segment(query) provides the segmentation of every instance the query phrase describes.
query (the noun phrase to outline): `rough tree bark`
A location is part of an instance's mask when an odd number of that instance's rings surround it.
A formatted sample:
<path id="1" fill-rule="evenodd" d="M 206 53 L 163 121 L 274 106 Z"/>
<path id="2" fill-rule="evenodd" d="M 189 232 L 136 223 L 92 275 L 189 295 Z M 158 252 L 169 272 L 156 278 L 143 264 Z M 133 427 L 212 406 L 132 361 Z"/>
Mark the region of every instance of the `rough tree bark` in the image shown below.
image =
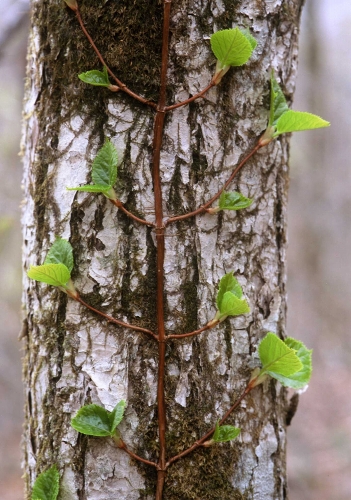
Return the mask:
<path id="1" fill-rule="evenodd" d="M 76 78 L 79 72 L 101 67 L 72 14 L 60 0 L 32 0 L 32 29 L 30 37 L 24 125 L 24 267 L 41 264 L 56 234 L 70 240 L 75 252 L 74 282 L 86 301 L 123 320 L 155 329 L 156 312 L 155 241 L 152 229 L 135 224 L 100 195 L 65 191 L 66 187 L 87 183 L 92 158 L 107 136 L 116 145 L 120 156 L 118 194 L 129 209 L 153 221 L 153 191 L 150 167 L 153 112 L 125 95 L 86 86 Z M 201 327 L 214 317 L 217 284 L 224 273 L 234 270 L 251 305 L 251 314 L 228 320 L 200 336 L 167 345 L 167 441 L 170 456 L 192 444 L 225 412 L 246 384 L 254 363 L 258 341 L 269 330 L 284 336 L 286 303 L 285 286 L 286 207 L 288 180 L 288 140 L 283 137 L 262 150 L 244 168 L 231 186 L 256 200 L 249 210 L 201 216 L 168 227 L 166 237 L 165 274 L 167 332 L 181 333 Z M 55 462 L 62 474 L 61 500 L 154 499 L 155 469 L 134 462 L 110 441 L 79 436 L 70 426 L 70 418 L 82 404 L 95 402 L 111 409 L 123 397 L 129 402 L 122 430 L 124 439 L 134 451 L 153 461 L 157 459 L 156 389 L 157 345 L 140 334 L 107 324 L 59 291 L 25 278 L 24 371 L 27 404 L 24 443 L 27 496 L 37 474 Z M 162 184 L 166 215 L 196 208 L 219 190 L 242 155 L 250 149 L 266 126 L 269 97 L 269 71 L 274 67 L 288 98 L 292 97 L 296 72 L 298 28 L 303 0 L 174 0 L 172 7 L 168 103 L 186 99 L 206 86 L 215 70 L 208 37 L 216 30 L 234 26 L 249 27 L 259 44 L 249 65 L 230 71 L 219 86 L 210 90 L 206 97 L 167 115 L 161 158 Z M 232 443 L 199 450 L 171 466 L 167 476 L 164 499 L 253 499 L 266 500 L 286 498 L 286 394 L 273 381 L 254 390 L 230 420 L 242 429 L 241 437 Z M 81 10 L 87 26 L 112 69 L 128 86 L 150 99 L 157 99 L 160 68 L 162 18 L 162 0 L 83 1 Z"/>

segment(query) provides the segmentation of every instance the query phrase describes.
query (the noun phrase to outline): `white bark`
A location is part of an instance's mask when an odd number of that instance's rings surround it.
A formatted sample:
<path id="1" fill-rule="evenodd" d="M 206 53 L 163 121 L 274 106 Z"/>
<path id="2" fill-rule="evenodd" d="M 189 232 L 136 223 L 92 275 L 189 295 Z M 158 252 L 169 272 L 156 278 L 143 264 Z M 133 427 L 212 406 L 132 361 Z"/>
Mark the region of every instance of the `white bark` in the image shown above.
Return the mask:
<path id="1" fill-rule="evenodd" d="M 122 201 L 153 221 L 153 197 L 150 161 L 152 114 L 120 93 L 113 95 L 97 88 L 82 98 L 84 87 L 74 74 L 98 66 L 82 35 L 60 48 L 60 30 L 73 29 L 72 16 L 54 0 L 52 7 L 59 17 L 54 27 L 48 7 L 40 0 L 34 0 L 24 120 L 24 268 L 42 263 L 56 234 L 71 240 L 75 253 L 74 281 L 81 294 L 108 313 L 129 322 L 153 327 L 155 310 L 154 257 L 155 248 L 152 231 L 125 218 L 101 196 L 67 191 L 66 187 L 87 183 L 91 162 L 105 135 L 116 145 L 121 160 L 118 193 Z M 257 154 L 232 186 L 256 201 L 245 212 L 205 215 L 166 229 L 165 282 L 168 332 L 180 333 L 202 326 L 214 316 L 217 285 L 222 275 L 233 270 L 242 285 L 251 307 L 251 314 L 229 320 L 197 338 L 170 344 L 167 354 L 167 379 L 169 455 L 177 453 L 197 439 L 225 412 L 246 383 L 252 368 L 257 362 L 256 348 L 259 340 L 269 330 L 284 336 L 285 308 L 285 223 L 287 179 L 287 141 L 282 139 Z M 157 460 L 155 419 L 157 358 L 154 342 L 140 335 L 105 323 L 54 289 L 25 279 L 26 347 L 25 370 L 28 397 L 25 439 L 25 457 L 28 488 L 48 464 L 57 463 L 62 474 L 62 500 L 152 499 L 153 472 L 134 463 L 108 440 L 81 438 L 70 426 L 70 419 L 81 405 L 94 401 L 110 410 L 122 398 L 130 402 L 121 429 L 126 444 L 146 458 Z M 228 73 L 220 86 L 211 90 L 205 99 L 168 115 L 161 159 L 165 212 L 170 215 L 198 207 L 221 187 L 244 152 L 249 149 L 266 126 L 269 71 L 273 66 L 290 96 L 294 86 L 300 1 L 241 1 L 234 16 L 231 1 L 174 1 L 172 24 L 170 82 L 174 101 L 182 100 L 206 86 L 214 69 L 208 38 L 217 29 L 238 25 L 250 28 L 259 43 L 251 64 Z M 170 468 L 165 496 L 169 500 L 177 498 L 278 500 L 286 497 L 285 456 L 285 392 L 272 383 L 255 390 L 230 421 L 243 429 L 240 438 L 232 444 L 198 452 Z M 90 66 L 80 68 L 76 47 Z M 103 105 L 99 110 L 92 103 L 93 91 Z M 105 16 L 100 22 L 119 23 Z M 63 54 L 67 59 L 67 72 L 59 73 L 65 68 Z"/>

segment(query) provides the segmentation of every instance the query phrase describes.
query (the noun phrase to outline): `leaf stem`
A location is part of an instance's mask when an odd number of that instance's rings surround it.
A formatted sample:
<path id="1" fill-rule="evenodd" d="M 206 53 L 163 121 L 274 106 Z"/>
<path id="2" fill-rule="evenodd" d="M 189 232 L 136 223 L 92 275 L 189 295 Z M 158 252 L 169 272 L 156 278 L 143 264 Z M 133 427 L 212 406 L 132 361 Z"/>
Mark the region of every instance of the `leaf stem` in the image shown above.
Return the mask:
<path id="1" fill-rule="evenodd" d="M 121 90 L 133 98 L 142 103 L 156 110 L 156 103 L 150 101 L 139 95 L 135 93 L 131 90 L 122 82 L 116 77 L 110 68 L 109 68 L 100 52 L 96 46 L 92 38 L 85 27 L 81 16 L 79 8 L 75 9 L 76 16 L 82 30 L 89 42 L 96 54 L 102 64 L 106 67 L 109 74 L 115 81 L 118 85 Z"/>
<path id="2" fill-rule="evenodd" d="M 258 142 L 252 150 L 248 153 L 234 170 L 222 188 L 207 202 L 196 210 L 189 212 L 185 214 L 172 217 L 168 218 L 165 222 L 165 227 L 169 224 L 180 220 L 184 220 L 202 213 L 206 211 L 211 204 L 218 199 L 224 190 L 229 186 L 236 175 L 239 171 L 256 152 L 265 145 Z"/>
<path id="3" fill-rule="evenodd" d="M 101 316 L 107 320 L 107 321 L 126 328 L 134 330 L 139 332 L 144 333 L 150 336 L 157 341 L 157 335 L 152 331 L 142 327 L 124 322 L 116 319 L 106 314 L 90 305 L 83 300 L 78 294 L 74 295 L 68 292 L 67 293 L 75 300 L 95 313 Z"/>

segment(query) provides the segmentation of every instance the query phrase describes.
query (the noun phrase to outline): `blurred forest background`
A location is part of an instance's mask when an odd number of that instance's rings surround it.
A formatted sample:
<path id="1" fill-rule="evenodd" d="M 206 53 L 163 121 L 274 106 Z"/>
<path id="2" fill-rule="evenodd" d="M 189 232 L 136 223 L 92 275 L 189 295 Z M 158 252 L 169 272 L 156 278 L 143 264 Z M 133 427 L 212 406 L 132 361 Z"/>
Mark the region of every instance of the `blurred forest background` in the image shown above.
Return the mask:
<path id="1" fill-rule="evenodd" d="M 314 374 L 307 393 L 301 395 L 299 407 L 288 433 L 288 460 L 290 500 L 351 500 L 351 339 L 349 334 L 351 323 L 351 151 L 351 59 L 349 54 L 351 38 L 351 0 L 306 0 L 300 42 L 300 61 L 294 109 L 313 112 L 332 122 L 331 129 L 294 135 L 292 142 L 291 177 L 289 208 L 288 295 L 288 333 L 314 348 Z M 1 0 L 0 13 L 0 300 L 0 396 L 1 400 L 0 423 L 0 495 L 3 500 L 23 500 L 20 442 L 23 413 L 19 332 L 20 328 L 21 262 L 20 206 L 21 200 L 21 164 L 18 155 L 20 140 L 21 113 L 28 27 L 28 0 Z"/>

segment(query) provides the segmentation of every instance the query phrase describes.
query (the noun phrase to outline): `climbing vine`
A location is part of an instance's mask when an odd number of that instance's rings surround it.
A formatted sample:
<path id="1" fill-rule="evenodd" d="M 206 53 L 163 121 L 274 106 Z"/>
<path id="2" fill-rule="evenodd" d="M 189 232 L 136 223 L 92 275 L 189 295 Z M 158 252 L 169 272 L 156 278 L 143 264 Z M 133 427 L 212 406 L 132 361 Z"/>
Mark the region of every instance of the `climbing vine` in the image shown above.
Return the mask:
<path id="1" fill-rule="evenodd" d="M 111 70 L 86 29 L 76 0 L 64 0 L 68 7 L 73 11 L 82 30 L 101 63 L 101 68 L 87 71 L 79 75 L 80 80 L 89 85 L 105 88 L 117 95 L 126 94 L 154 112 L 154 129 L 152 145 L 152 171 L 155 217 L 153 221 L 146 220 L 139 214 L 133 213 L 118 197 L 115 189 L 118 184 L 118 152 L 112 141 L 108 137 L 98 152 L 91 166 L 91 183 L 80 186 L 66 186 L 70 190 L 81 191 L 105 196 L 114 206 L 137 224 L 148 226 L 155 233 L 157 290 L 155 299 L 157 314 L 157 328 L 153 330 L 121 320 L 105 313 L 84 299 L 80 294 L 70 276 L 74 267 L 73 250 L 69 241 L 57 236 L 50 248 L 42 265 L 31 266 L 27 273 L 30 278 L 56 287 L 96 315 L 117 326 L 137 332 L 156 344 L 158 348 L 157 410 L 158 430 L 158 457 L 153 461 L 140 456 L 128 447 L 119 428 L 128 401 L 120 400 L 112 411 L 95 404 L 83 405 L 71 420 L 71 425 L 77 432 L 90 436 L 113 439 L 115 445 L 136 460 L 156 470 L 155 499 L 162 500 L 167 471 L 175 462 L 192 453 L 199 448 L 206 448 L 236 439 L 240 433 L 240 428 L 228 424 L 227 420 L 250 392 L 269 378 L 275 379 L 284 386 L 299 390 L 308 384 L 311 374 L 311 351 L 299 341 L 291 338 L 281 339 L 275 332 L 262 332 L 264 336 L 257 349 L 256 365 L 242 392 L 217 422 L 212 422 L 207 431 L 189 446 L 174 456 L 168 454 L 167 437 L 165 376 L 166 364 L 166 347 L 168 343 L 203 335 L 230 317 L 244 315 L 250 312 L 250 304 L 241 285 L 232 272 L 225 274 L 219 282 L 216 300 L 216 312 L 213 318 L 200 328 L 189 332 L 168 333 L 165 322 L 164 273 L 165 238 L 168 227 L 180 221 L 185 221 L 205 213 L 217 218 L 219 212 L 225 210 L 246 210 L 254 201 L 239 192 L 230 191 L 232 181 L 238 173 L 256 153 L 282 134 L 297 131 L 326 127 L 330 124 L 316 115 L 289 109 L 283 92 L 273 72 L 266 77 L 270 80 L 270 102 L 267 127 L 254 146 L 233 169 L 227 180 L 216 194 L 192 211 L 165 217 L 163 212 L 162 179 L 160 172 L 160 162 L 165 116 L 174 110 L 204 97 L 211 88 L 224 83 L 226 73 L 233 67 L 242 66 L 249 60 L 258 43 L 248 30 L 239 28 L 221 30 L 213 34 L 210 41 L 212 52 L 217 61 L 213 76 L 205 88 L 189 98 L 172 104 L 167 104 L 167 73 L 168 67 L 171 0 L 163 0 L 164 7 L 160 88 L 158 101 L 148 100 L 125 85 Z M 32 500 L 56 500 L 59 492 L 59 471 L 54 465 L 37 476 L 32 492 Z"/>

